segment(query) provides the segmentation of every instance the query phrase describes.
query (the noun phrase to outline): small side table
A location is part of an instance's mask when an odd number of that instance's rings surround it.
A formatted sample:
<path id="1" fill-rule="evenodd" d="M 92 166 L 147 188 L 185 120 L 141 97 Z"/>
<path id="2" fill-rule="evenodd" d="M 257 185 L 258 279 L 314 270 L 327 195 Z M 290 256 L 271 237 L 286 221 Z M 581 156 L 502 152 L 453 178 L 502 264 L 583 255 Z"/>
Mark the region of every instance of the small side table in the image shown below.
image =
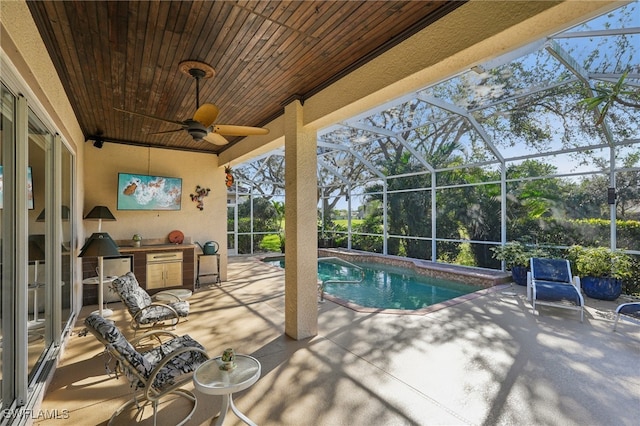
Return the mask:
<path id="1" fill-rule="evenodd" d="M 235 359 L 237 366 L 234 370 L 226 371 L 219 368 L 223 363 L 220 356 L 211 359 L 200 365 L 195 372 L 193 376 L 194 385 L 196 389 L 203 393 L 211 395 L 222 395 L 222 405 L 220 415 L 215 425 L 221 426 L 223 423 L 229 408 L 246 424 L 252 426 L 257 426 L 252 421 L 238 410 L 233 401 L 232 394 L 246 389 L 253 385 L 260 377 L 261 371 L 261 365 L 258 360 L 248 355 L 236 354 Z"/>
<path id="2" fill-rule="evenodd" d="M 103 288 L 99 288 L 98 291 L 102 291 L 104 296 L 104 289 L 116 279 L 119 277 L 113 276 L 103 277 Z M 106 317 L 113 315 L 113 310 L 108 308 L 107 309 L 108 301 L 105 297 L 103 301 L 104 303 L 102 315 Z M 83 284 L 94 285 L 99 285 L 99 277 L 91 277 L 83 280 Z M 97 310 L 92 313 L 98 313 L 100 310 Z"/>
<path id="3" fill-rule="evenodd" d="M 207 255 L 203 253 L 199 253 L 201 254 L 197 254 L 197 267 L 196 284 L 196 288 L 199 288 L 200 284 L 200 277 L 211 276 L 216 276 L 215 284 L 221 284 L 220 273 L 220 254 L 218 253 L 210 255 Z M 201 257 L 205 257 L 212 256 L 216 256 L 216 268 L 217 272 L 211 273 L 201 274 L 200 271 Z"/>

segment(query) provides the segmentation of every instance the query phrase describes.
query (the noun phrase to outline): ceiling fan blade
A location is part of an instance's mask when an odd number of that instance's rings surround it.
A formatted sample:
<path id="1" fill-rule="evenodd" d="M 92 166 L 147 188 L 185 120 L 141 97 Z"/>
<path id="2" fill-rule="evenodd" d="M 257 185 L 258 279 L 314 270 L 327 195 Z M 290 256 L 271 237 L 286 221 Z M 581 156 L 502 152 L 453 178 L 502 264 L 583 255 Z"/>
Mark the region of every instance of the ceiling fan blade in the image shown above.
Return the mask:
<path id="1" fill-rule="evenodd" d="M 154 119 L 179 125 L 184 127 L 185 125 L 183 122 L 175 120 L 171 120 L 164 118 L 146 114 L 130 111 L 125 110 L 117 108 L 114 108 L 115 110 L 126 113 L 143 117 L 148 118 Z"/>
<path id="2" fill-rule="evenodd" d="M 193 119 L 201 123 L 203 126 L 208 127 L 212 125 L 215 121 L 218 115 L 219 111 L 218 107 L 212 104 L 202 104 L 197 110 L 194 115 Z"/>
<path id="3" fill-rule="evenodd" d="M 269 133 L 269 129 L 264 128 L 247 126 L 229 125 L 213 125 L 213 132 L 223 135 L 232 136 L 238 136 L 261 135 L 265 135 Z"/>
<path id="4" fill-rule="evenodd" d="M 224 145 L 228 144 L 228 140 L 221 135 L 217 133 L 213 132 L 210 132 L 203 139 L 215 145 Z"/>

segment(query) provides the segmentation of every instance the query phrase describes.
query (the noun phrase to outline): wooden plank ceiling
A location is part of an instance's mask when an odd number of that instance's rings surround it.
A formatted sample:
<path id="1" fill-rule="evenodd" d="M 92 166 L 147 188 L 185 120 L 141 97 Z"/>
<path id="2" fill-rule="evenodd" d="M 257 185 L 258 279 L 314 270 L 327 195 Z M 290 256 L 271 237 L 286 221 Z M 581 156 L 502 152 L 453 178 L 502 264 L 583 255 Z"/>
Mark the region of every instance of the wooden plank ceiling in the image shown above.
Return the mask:
<path id="1" fill-rule="evenodd" d="M 196 108 L 196 84 L 194 79 L 179 70 L 179 63 L 188 59 L 203 62 L 215 68 L 215 77 L 200 81 L 200 103 L 213 103 L 221 110 L 215 123 L 252 126 L 261 126 L 283 113 L 283 104 L 294 96 L 309 97 L 332 82 L 448 13 L 464 2 L 456 1 L 72 1 L 28 1 L 28 5 L 74 109 L 86 139 L 93 140 L 98 136 L 108 143 L 119 143 L 212 153 L 218 153 L 240 139 L 231 137 L 229 145 L 217 146 L 205 141 L 195 142 L 185 130 L 157 135 L 152 134 L 181 128 L 175 124 L 120 112 L 114 108 L 180 121 L 192 118 Z"/>

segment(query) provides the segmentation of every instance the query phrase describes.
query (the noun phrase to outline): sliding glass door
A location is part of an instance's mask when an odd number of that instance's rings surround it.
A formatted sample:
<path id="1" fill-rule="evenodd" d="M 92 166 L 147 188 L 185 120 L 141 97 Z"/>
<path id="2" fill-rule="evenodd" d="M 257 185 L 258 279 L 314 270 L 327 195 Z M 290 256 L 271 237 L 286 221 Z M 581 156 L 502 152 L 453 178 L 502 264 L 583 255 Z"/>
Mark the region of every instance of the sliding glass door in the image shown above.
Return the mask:
<path id="1" fill-rule="evenodd" d="M 8 350 L 7 342 L 14 336 L 11 330 L 12 301 L 14 297 L 12 278 L 14 274 L 12 260 L 11 245 L 6 243 L 12 240 L 10 233 L 13 228 L 10 214 L 6 215 L 7 208 L 11 208 L 13 200 L 13 188 L 5 185 L 14 181 L 12 177 L 7 178 L 7 174 L 12 172 L 11 166 L 5 168 L 5 155 L 15 144 L 15 128 L 14 124 L 15 110 L 15 97 L 4 85 L 0 85 L 0 225 L 0 242 L 1 246 L 0 275 L 1 279 L 0 284 L 0 354 L 1 358 L 0 379 L 2 383 L 0 387 L 0 401 L 4 403 L 13 398 L 13 392 L 11 384 L 14 359 L 12 351 Z"/>
<path id="2" fill-rule="evenodd" d="M 50 306 L 48 302 L 52 281 L 50 274 L 51 254 L 47 247 L 48 232 L 50 216 L 46 214 L 46 206 L 50 196 L 47 190 L 49 183 L 50 169 L 47 165 L 47 155 L 52 149 L 52 135 L 33 112 L 29 110 L 28 139 L 28 163 L 27 167 L 28 211 L 28 303 L 27 307 L 28 319 L 28 364 L 29 378 L 31 379 L 37 370 L 35 366 L 39 363 L 46 347 L 50 342 L 51 336 L 46 333 L 47 323 L 51 318 Z"/>
<path id="3" fill-rule="evenodd" d="M 0 84 L 0 244 L 1 252 L 0 275 L 0 395 L 4 419 L 13 414 L 20 417 L 26 412 L 15 408 L 33 404 L 49 373 L 64 336 L 70 332 L 71 321 L 74 317 L 74 272 L 76 243 L 74 220 L 75 156 L 62 140 L 43 119 L 44 115 L 29 107 L 29 101 L 4 84 Z"/>

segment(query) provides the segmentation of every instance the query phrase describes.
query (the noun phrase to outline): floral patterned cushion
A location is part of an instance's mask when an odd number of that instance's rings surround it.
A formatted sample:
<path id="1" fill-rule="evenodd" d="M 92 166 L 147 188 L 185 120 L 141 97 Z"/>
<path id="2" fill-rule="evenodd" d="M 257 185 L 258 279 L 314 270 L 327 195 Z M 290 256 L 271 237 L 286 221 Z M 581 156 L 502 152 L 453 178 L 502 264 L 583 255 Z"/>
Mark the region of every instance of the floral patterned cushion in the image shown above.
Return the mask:
<path id="1" fill-rule="evenodd" d="M 116 279 L 112 283 L 112 287 L 118 294 L 132 316 L 136 317 L 136 321 L 140 324 L 150 324 L 161 321 L 176 318 L 172 311 L 160 305 L 148 306 L 152 304 L 152 300 L 149 295 L 140 285 L 132 272 L 129 272 L 124 275 Z M 164 304 L 174 308 L 180 317 L 187 317 L 189 313 L 189 303 L 185 301 Z"/>
<path id="2" fill-rule="evenodd" d="M 186 347 L 204 350 L 204 347 L 188 335 L 176 337 L 155 348 L 143 353 L 138 352 L 124 336 L 112 321 L 107 320 L 96 313 L 88 316 L 85 320 L 85 325 L 109 350 L 118 352 L 127 362 L 121 364 L 125 374 L 135 389 L 142 388 L 147 385 L 128 370 L 134 367 L 146 380 L 156 366 L 175 350 Z M 203 352 L 188 351 L 170 359 L 165 366 L 161 368 L 156 376 L 153 386 L 160 390 L 173 384 L 184 375 L 192 372 L 208 358 Z"/>
<path id="3" fill-rule="evenodd" d="M 132 272 L 127 272 L 126 274 L 114 280 L 111 285 L 113 289 L 117 292 L 123 302 L 131 314 L 135 316 L 141 309 L 151 304 L 152 302 L 151 298 L 147 292 L 139 286 L 139 283 Z"/>
<path id="4" fill-rule="evenodd" d="M 101 342 L 117 351 L 134 368 L 144 377 L 148 377 L 153 369 L 154 365 L 134 348 L 112 321 L 107 320 L 98 314 L 94 313 L 85 318 L 85 324 L 88 330 L 92 332 Z M 141 386 L 136 377 L 128 372 L 125 367 L 125 373 L 129 379 L 136 388 Z"/>
<path id="5" fill-rule="evenodd" d="M 184 375 L 192 372 L 202 363 L 208 359 L 206 355 L 200 352 L 184 352 L 170 360 L 158 373 L 153 385 L 160 389 L 174 384 L 176 379 Z M 174 350 L 185 347 L 191 347 L 204 350 L 204 347 L 188 335 L 185 335 L 175 338 L 143 354 L 144 358 L 154 366 Z"/>

